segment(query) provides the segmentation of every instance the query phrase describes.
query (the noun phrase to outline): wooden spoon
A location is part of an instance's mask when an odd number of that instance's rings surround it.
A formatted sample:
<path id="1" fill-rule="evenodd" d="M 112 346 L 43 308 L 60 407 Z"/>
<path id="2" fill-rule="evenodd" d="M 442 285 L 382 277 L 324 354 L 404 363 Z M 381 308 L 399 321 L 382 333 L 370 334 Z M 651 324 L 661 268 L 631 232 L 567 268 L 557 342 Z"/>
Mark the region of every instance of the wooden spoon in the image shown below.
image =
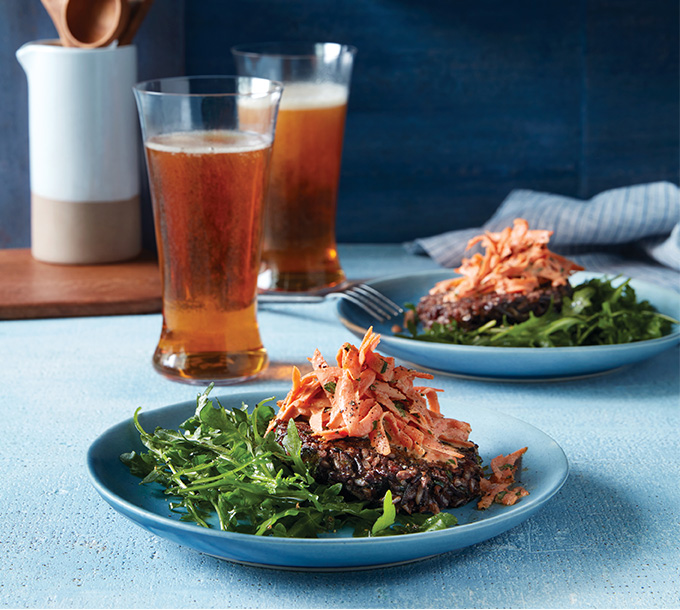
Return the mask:
<path id="1" fill-rule="evenodd" d="M 119 38 L 119 45 L 124 45 L 131 44 L 133 39 L 152 5 L 153 0 L 130 0 L 130 16 L 127 25 L 123 30 Z"/>
<path id="2" fill-rule="evenodd" d="M 48 13 L 54 24 L 62 46 L 71 46 L 66 38 L 64 30 L 63 17 L 62 19 L 63 6 L 67 0 L 40 0 Z"/>
<path id="3" fill-rule="evenodd" d="M 64 26 L 64 34 L 67 41 L 73 46 L 84 48 L 95 48 L 107 46 L 117 39 L 128 23 L 130 8 L 129 0 L 65 0 L 61 13 Z"/>

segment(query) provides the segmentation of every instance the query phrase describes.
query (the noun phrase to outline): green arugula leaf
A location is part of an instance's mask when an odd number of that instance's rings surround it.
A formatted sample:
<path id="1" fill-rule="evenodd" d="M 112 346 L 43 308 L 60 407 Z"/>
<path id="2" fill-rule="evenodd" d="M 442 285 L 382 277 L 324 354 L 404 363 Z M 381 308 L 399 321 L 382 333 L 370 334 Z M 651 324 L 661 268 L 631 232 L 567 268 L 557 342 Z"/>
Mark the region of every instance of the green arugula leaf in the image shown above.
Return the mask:
<path id="1" fill-rule="evenodd" d="M 458 521 L 456 517 L 452 514 L 447 512 L 441 512 L 427 518 L 421 526 L 420 531 L 436 531 L 446 529 L 457 525 Z"/>
<path id="2" fill-rule="evenodd" d="M 283 444 L 288 454 L 293 460 L 297 472 L 302 474 L 307 472 L 307 468 L 302 460 L 301 453 L 301 443 L 297 429 L 294 420 L 290 419 L 288 422 L 286 435 L 283 440 Z"/>
<path id="3" fill-rule="evenodd" d="M 396 514 L 396 510 L 392 502 L 392 495 L 389 489 L 384 496 L 383 505 L 383 513 L 374 523 L 371 530 L 371 535 L 375 536 L 380 532 L 389 528 L 395 522 Z"/>

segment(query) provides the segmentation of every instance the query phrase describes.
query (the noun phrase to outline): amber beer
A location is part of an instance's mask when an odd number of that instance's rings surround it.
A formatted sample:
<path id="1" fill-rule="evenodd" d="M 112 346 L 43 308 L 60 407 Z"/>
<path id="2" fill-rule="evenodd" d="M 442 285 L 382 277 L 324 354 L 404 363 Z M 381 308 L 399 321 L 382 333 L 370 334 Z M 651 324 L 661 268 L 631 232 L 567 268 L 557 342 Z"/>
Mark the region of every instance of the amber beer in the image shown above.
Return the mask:
<path id="1" fill-rule="evenodd" d="M 335 285 L 345 278 L 338 258 L 335 234 L 337 198 L 348 93 L 346 85 L 336 84 L 286 83 L 280 105 L 272 156 L 270 185 L 266 208 L 264 242 L 262 254 L 263 264 L 271 277 L 268 287 L 273 290 L 302 291 Z"/>
<path id="2" fill-rule="evenodd" d="M 197 131 L 155 136 L 145 143 L 153 204 L 163 290 L 163 323 L 160 340 L 153 358 L 154 365 L 162 374 L 195 382 L 221 381 L 251 377 L 266 367 L 267 357 L 258 329 L 255 298 L 259 268 L 263 203 L 267 180 L 271 143 L 264 135 L 227 130 Z"/>

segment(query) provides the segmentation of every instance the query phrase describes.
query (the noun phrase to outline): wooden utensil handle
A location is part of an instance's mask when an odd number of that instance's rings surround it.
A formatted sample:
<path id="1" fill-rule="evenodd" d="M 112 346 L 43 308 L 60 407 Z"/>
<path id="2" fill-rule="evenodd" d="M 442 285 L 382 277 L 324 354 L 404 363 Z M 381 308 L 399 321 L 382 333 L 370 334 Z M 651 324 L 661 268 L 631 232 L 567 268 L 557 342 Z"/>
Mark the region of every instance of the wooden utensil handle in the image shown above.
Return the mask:
<path id="1" fill-rule="evenodd" d="M 154 0 L 139 0 L 137 1 L 131 0 L 130 12 L 130 16 L 128 24 L 119 38 L 119 45 L 124 45 L 131 44 L 132 41 L 148 12 Z"/>
<path id="2" fill-rule="evenodd" d="M 62 18 L 62 10 L 65 0 L 41 0 L 43 5 L 51 19 L 57 31 L 58 36 L 62 46 L 67 47 L 72 46 L 65 36 Z"/>

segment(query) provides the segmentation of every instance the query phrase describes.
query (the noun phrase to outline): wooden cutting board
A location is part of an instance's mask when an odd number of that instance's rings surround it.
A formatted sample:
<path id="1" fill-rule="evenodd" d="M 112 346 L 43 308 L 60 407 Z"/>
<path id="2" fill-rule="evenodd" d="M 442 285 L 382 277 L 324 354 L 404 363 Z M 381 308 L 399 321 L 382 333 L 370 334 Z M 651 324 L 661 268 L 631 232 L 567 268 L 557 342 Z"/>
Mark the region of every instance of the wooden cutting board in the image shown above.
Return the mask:
<path id="1" fill-rule="evenodd" d="M 39 262 L 33 259 L 29 249 L 0 250 L 0 320 L 37 318 L 155 313 L 161 311 L 161 291 L 159 270 L 155 257 L 149 253 L 144 253 L 134 260 L 122 263 L 95 265 L 57 265 Z"/>

